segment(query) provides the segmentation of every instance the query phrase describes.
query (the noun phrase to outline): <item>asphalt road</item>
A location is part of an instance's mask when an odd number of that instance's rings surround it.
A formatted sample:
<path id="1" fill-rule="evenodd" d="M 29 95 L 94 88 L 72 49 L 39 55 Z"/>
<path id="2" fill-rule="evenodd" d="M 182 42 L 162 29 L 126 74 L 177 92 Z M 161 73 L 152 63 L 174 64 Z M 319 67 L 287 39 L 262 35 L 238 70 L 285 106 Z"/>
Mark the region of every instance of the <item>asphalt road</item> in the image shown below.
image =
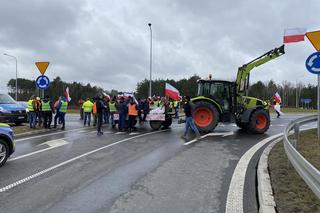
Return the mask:
<path id="1" fill-rule="evenodd" d="M 166 130 L 154 131 L 146 124 L 132 134 L 124 133 L 120 134 L 109 127 L 105 127 L 103 136 L 97 136 L 94 128 L 83 127 L 77 117 L 69 116 L 67 120 L 66 132 L 52 132 L 17 138 L 16 151 L 4 167 L 0 168 L 0 212 L 128 212 L 168 212 L 225 212 L 228 191 L 233 172 L 241 156 L 249 149 L 261 140 L 268 137 L 281 132 L 287 123 L 301 115 L 288 114 L 277 120 L 273 114 L 270 130 L 265 135 L 251 135 L 241 131 L 233 124 L 220 124 L 214 133 L 188 145 L 180 138 L 183 132 L 184 124 L 174 123 L 170 129 Z M 252 159 L 246 172 L 243 203 L 244 212 L 257 212 L 255 168 L 260 154 L 260 149 Z"/>

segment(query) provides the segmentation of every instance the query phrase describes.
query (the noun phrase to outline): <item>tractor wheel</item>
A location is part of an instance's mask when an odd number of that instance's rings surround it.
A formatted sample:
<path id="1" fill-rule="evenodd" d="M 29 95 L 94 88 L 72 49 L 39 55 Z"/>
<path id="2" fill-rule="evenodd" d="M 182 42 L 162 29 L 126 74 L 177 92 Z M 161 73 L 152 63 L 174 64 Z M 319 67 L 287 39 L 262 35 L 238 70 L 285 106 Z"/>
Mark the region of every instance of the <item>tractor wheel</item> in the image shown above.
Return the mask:
<path id="1" fill-rule="evenodd" d="M 244 130 L 247 130 L 248 126 L 248 123 L 244 123 L 239 121 L 239 123 L 237 120 L 236 124 L 238 127 Z"/>
<path id="2" fill-rule="evenodd" d="M 261 109 L 258 109 L 252 113 L 250 118 L 249 125 L 249 130 L 251 133 L 258 134 L 262 134 L 267 131 L 270 125 L 270 119 L 269 115 L 265 110 Z"/>
<path id="3" fill-rule="evenodd" d="M 215 106 L 209 103 L 205 102 L 199 102 L 195 104 L 194 115 L 194 121 L 199 131 L 206 133 L 211 131 L 214 130 L 218 123 L 219 115 L 219 114 Z"/>
<path id="4" fill-rule="evenodd" d="M 150 121 L 150 126 L 154 131 L 155 129 L 155 131 L 160 129 L 162 124 L 162 121 Z"/>
<path id="5" fill-rule="evenodd" d="M 168 118 L 166 118 L 166 120 L 162 122 L 162 126 L 165 128 L 169 128 L 171 126 L 172 122 L 172 118 L 170 117 Z"/>

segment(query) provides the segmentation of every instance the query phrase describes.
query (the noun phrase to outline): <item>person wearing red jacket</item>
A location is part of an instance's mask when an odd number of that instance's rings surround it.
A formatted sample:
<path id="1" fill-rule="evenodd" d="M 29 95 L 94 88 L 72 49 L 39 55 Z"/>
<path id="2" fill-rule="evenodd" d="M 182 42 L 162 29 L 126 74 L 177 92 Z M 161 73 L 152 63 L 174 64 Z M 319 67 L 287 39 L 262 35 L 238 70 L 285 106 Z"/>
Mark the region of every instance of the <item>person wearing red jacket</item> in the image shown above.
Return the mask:
<path id="1" fill-rule="evenodd" d="M 80 109 L 80 120 L 83 120 L 84 118 L 84 111 L 82 107 L 84 102 L 84 101 L 81 97 L 80 100 L 78 102 Z"/>

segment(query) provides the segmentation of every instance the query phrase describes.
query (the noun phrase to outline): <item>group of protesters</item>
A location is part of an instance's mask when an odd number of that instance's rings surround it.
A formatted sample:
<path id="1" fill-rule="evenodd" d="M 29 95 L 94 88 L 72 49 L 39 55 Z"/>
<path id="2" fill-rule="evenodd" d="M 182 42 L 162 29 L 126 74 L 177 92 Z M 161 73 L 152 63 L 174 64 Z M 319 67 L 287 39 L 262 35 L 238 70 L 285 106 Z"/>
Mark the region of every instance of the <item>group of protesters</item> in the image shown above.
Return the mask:
<path id="1" fill-rule="evenodd" d="M 118 130 L 122 132 L 127 130 L 130 132 L 136 130 L 135 125 L 138 119 L 139 124 L 143 124 L 146 120 L 149 113 L 151 109 L 162 107 L 168 107 L 173 108 L 175 112 L 175 116 L 178 117 L 179 105 L 179 101 L 175 101 L 171 100 L 167 101 L 165 100 L 167 99 L 156 96 L 152 98 L 140 98 L 136 99 L 132 96 L 118 96 L 120 97 L 100 96 L 102 97 L 89 98 L 89 97 L 84 100 L 80 99 L 78 103 L 80 107 L 80 120 L 83 120 L 83 125 L 86 126 L 86 125 L 91 126 L 91 117 L 93 117 L 93 126 L 97 126 L 97 134 L 102 136 L 103 132 L 101 129 L 102 124 L 111 124 L 112 128 L 116 128 L 116 122 L 118 125 Z"/>
<path id="2" fill-rule="evenodd" d="M 29 100 L 27 110 L 28 108 L 29 127 L 35 129 L 38 124 L 39 127 L 43 126 L 46 129 L 51 129 L 51 125 L 53 120 L 54 120 L 54 126 L 52 127 L 57 128 L 58 123 L 62 125 L 61 130 L 65 130 L 65 115 L 67 111 L 68 105 L 68 103 L 65 97 L 59 97 L 54 103 L 47 94 L 41 101 L 40 97 L 37 97 L 33 95 Z M 53 118 L 53 114 L 55 114 L 54 119 Z"/>

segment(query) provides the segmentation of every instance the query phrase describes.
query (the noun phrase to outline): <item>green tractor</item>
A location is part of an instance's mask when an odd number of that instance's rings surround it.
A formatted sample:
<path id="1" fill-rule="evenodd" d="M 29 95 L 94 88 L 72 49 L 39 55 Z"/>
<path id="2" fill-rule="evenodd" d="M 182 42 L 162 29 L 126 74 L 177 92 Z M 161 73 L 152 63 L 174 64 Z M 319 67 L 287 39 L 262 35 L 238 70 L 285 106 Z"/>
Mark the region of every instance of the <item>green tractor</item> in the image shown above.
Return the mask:
<path id="1" fill-rule="evenodd" d="M 191 100 L 194 104 L 194 120 L 196 125 L 201 132 L 209 132 L 215 129 L 219 121 L 220 122 L 235 122 L 237 126 L 252 133 L 261 134 L 267 131 L 270 125 L 269 104 L 265 101 L 252 97 L 248 97 L 249 79 L 251 70 L 284 54 L 284 44 L 281 47 L 273 49 L 250 62 L 238 68 L 238 74 L 235 82 L 219 80 L 212 80 L 210 76 L 207 80 L 202 79 L 198 80 L 198 92 L 197 96 Z"/>

